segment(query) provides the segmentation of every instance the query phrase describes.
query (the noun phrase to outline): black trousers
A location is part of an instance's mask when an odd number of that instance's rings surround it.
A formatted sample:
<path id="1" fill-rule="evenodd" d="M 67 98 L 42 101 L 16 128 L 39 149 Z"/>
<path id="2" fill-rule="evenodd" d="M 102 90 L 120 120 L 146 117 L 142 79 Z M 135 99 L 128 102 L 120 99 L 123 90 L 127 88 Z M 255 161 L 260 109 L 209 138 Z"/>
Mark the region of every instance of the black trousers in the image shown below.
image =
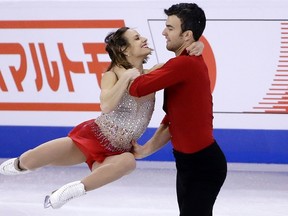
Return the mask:
<path id="1" fill-rule="evenodd" d="M 177 173 L 176 186 L 178 203 L 180 214 L 180 216 L 212 216 L 213 206 L 220 190 L 226 178 L 227 170 L 227 161 L 221 149 L 215 141 L 212 145 L 196 153 L 190 154 L 181 153 L 174 150 L 173 151 L 176 163 Z"/>

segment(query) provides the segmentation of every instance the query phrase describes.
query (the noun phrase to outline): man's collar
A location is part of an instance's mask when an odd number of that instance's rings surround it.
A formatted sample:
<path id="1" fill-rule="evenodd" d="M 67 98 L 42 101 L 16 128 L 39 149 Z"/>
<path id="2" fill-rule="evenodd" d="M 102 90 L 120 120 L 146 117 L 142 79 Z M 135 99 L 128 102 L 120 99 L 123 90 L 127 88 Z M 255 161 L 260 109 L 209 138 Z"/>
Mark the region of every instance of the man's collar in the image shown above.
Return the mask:
<path id="1" fill-rule="evenodd" d="M 180 56 L 183 55 L 187 55 L 185 56 L 189 55 L 189 54 L 186 49 L 186 48 L 181 52 Z"/>

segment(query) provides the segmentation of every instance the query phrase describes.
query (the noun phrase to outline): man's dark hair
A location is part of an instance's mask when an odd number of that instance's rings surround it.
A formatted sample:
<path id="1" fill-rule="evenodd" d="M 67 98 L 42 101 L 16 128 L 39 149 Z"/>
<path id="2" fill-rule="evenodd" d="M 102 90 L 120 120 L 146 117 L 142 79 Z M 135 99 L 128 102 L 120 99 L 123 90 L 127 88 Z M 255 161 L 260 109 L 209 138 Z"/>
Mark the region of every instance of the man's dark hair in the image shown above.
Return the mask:
<path id="1" fill-rule="evenodd" d="M 181 26 L 182 32 L 184 32 L 188 30 L 192 30 L 195 41 L 198 41 L 202 34 L 205 28 L 206 24 L 206 17 L 204 12 L 197 4 L 193 3 L 178 3 L 180 4 L 175 4 L 170 7 L 169 9 L 165 9 L 164 11 L 167 16 L 169 16 L 176 15 L 181 21 Z"/>

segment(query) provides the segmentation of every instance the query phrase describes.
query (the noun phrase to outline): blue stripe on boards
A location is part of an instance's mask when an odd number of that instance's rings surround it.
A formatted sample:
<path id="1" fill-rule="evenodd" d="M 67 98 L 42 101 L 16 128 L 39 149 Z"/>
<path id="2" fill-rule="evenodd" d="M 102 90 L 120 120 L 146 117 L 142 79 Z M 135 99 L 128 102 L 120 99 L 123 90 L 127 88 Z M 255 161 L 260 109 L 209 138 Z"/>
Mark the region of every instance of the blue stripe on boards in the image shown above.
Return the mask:
<path id="1" fill-rule="evenodd" d="M 228 162 L 253 163 L 269 163 L 288 164 L 288 130 L 255 130 L 233 129 L 214 129 L 214 135 L 217 141 L 223 150 Z M 65 136 L 73 128 L 69 127 L 53 127 L 19 126 L 0 126 L 0 133 L 1 137 L 0 142 L 0 158 L 7 158 L 16 157 L 27 150 L 37 146 L 38 145 L 49 140 Z M 172 152 L 172 147 L 169 142 L 163 149 L 148 157 L 144 160 L 157 161 L 173 161 L 174 159 Z M 137 141 L 141 144 L 145 143 L 153 134 L 155 132 L 156 128 L 148 128 L 141 138 Z"/>

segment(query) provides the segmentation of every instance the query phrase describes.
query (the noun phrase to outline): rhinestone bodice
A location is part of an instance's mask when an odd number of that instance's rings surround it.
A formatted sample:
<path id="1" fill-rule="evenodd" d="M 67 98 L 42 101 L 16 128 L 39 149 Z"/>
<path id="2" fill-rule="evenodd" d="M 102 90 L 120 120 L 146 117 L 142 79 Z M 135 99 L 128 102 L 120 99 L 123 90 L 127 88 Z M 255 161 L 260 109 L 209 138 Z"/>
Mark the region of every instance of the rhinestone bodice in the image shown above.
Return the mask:
<path id="1" fill-rule="evenodd" d="M 147 127 L 151 119 L 152 114 L 154 110 L 155 98 L 153 95 L 148 95 L 144 97 L 138 98 L 133 97 L 129 95 L 129 94 L 126 90 L 116 109 L 109 113 L 102 113 L 95 121 L 99 127 L 103 136 L 103 138 L 109 140 L 109 146 L 104 146 L 108 149 L 114 151 L 128 151 L 132 149 L 131 141 L 136 140 L 143 134 Z"/>

